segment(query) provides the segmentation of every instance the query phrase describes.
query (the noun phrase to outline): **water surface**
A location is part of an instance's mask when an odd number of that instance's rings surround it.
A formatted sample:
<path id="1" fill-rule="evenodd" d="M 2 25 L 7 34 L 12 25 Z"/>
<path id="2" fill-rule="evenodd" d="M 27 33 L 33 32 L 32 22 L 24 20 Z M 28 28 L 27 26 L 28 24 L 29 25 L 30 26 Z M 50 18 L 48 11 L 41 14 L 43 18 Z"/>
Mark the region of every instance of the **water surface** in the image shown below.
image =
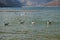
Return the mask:
<path id="1" fill-rule="evenodd" d="M 40 11 L 32 12 L 0 12 L 0 40 L 60 40 L 60 7 L 55 7 L 57 8 L 51 7 L 52 8 L 48 7 L 49 8 L 45 7 L 41 7 L 43 8 L 39 7 L 35 8 L 37 7 L 32 8 L 34 7 L 28 8 L 29 7 L 25 8 L 21 9 L 23 8 L 19 9 L 21 8 L 17 9 L 19 8 L 16 9 L 16 8 L 11 9 L 13 8 L 7 8 L 9 9 L 5 8 L 0 8 L 0 10 L 3 10 L 1 11 L 6 10 L 38 10 Z M 53 23 L 51 25 L 47 25 L 47 21 L 49 20 Z M 10 25 L 6 26 L 3 24 L 7 22 L 9 22 L 9 24 Z M 24 21 L 24 24 L 20 24 L 21 21 Z M 34 23 L 36 24 L 32 24 L 32 21 L 36 22 Z"/>

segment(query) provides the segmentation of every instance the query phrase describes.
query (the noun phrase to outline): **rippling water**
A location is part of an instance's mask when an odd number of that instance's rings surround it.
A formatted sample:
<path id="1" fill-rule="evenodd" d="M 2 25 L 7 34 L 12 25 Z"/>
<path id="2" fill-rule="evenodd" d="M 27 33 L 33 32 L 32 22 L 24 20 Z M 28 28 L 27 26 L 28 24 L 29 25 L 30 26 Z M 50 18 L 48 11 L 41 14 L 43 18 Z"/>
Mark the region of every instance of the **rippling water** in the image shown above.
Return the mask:
<path id="1" fill-rule="evenodd" d="M 54 7 L 53 10 L 49 8 L 48 8 L 48 10 L 46 10 L 44 9 L 44 10 L 41 10 L 41 8 L 39 8 L 40 11 L 39 12 L 0 12 L 0 40 L 60 40 L 60 10 L 59 10 L 60 8 L 56 8 L 56 9 Z M 53 23 L 49 25 L 49 24 L 47 25 L 47 21 L 50 20 Z M 6 23 L 9 22 L 9 25 L 7 26 L 4 25 L 4 23 Z M 32 21 L 35 22 L 35 24 L 32 24 Z M 20 24 L 20 22 L 24 22 L 23 24 Z M 2 11 L 3 11 L 4 8 L 2 8 Z M 5 9 L 7 10 L 6 8 Z M 35 10 L 35 9 L 33 8 Z M 27 8 L 28 9 L 28 8 Z M 37 9 L 37 8 L 36 8 Z M 9 9 L 8 9 L 9 10 Z M 15 10 L 15 9 L 14 9 Z M 58 10 L 57 9 L 58 9 Z"/>

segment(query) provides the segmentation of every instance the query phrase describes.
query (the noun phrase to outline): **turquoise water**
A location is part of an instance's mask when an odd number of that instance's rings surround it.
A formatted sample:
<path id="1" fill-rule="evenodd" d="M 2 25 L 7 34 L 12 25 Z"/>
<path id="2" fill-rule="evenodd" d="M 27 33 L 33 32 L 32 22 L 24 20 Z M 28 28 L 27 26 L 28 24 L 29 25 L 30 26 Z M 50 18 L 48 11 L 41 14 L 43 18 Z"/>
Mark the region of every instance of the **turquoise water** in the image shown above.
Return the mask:
<path id="1" fill-rule="evenodd" d="M 36 7 L 38 8 L 34 7 L 29 8 L 31 7 L 28 8 L 28 7 L 24 8 L 23 9 L 21 8 L 17 9 L 19 8 L 7 8 L 9 9 L 5 8 L 0 8 L 0 10 L 3 10 L 1 11 L 6 10 L 10 10 L 8 9 L 13 10 L 38 10 L 40 11 L 32 12 L 0 12 L 0 40 L 60 40 L 60 7 L 44 7 L 40 8 L 42 7 Z M 9 22 L 9 25 L 7 26 L 4 25 L 4 22 Z M 49 20 L 53 23 L 51 24 L 47 24 L 48 19 Z M 21 21 L 24 21 L 24 24 L 20 24 Z M 32 24 L 32 21 L 36 22 L 34 23 L 36 24 Z"/>
<path id="2" fill-rule="evenodd" d="M 1 7 L 0 10 L 60 10 L 60 7 L 16 7 L 18 8 L 12 7 L 13 8 L 9 7 Z"/>

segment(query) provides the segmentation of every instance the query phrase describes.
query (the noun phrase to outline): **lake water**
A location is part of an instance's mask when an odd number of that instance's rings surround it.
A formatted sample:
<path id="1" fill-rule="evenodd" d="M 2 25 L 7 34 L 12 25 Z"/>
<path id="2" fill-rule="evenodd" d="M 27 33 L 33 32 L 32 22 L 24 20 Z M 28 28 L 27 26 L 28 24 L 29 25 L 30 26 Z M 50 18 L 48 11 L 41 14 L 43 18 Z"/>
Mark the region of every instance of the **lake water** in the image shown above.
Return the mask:
<path id="1" fill-rule="evenodd" d="M 24 10 L 36 10 L 33 12 L 0 12 L 0 35 L 0 40 L 60 40 L 60 7 L 27 7 L 23 8 L 0 8 L 0 11 L 3 10 L 1 11 L 7 10 L 5 11 L 10 10 L 8 11 L 15 10 L 21 10 L 19 11 Z M 9 25 L 5 26 L 4 23 L 6 23 L 9 22 Z M 50 22 L 51 20 L 51 24 L 47 24 L 48 19 Z M 32 21 L 36 23 L 34 24 L 32 24 Z M 24 23 L 21 23 L 22 22 Z"/>

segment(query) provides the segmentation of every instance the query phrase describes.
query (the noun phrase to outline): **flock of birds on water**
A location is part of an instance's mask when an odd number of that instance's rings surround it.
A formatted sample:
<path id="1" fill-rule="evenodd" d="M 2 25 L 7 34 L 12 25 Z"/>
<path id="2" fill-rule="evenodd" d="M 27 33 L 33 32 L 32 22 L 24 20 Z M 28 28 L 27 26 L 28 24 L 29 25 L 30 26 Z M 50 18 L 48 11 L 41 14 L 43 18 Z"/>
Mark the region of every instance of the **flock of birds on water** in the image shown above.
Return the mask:
<path id="1" fill-rule="evenodd" d="M 52 22 L 48 20 L 46 23 L 48 24 L 46 25 L 51 25 L 52 23 Z M 8 26 L 9 24 L 9 22 L 5 23 L 4 22 L 4 26 Z M 20 24 L 24 24 L 25 21 L 21 21 L 23 22 L 19 22 Z M 32 21 L 31 24 L 35 24 L 37 22 Z"/>
<path id="2" fill-rule="evenodd" d="M 53 22 L 49 20 L 45 23 L 47 23 L 47 25 L 51 25 L 52 23 Z M 23 21 L 19 20 L 20 25 L 21 24 L 24 24 L 26 22 L 22 20 Z M 8 26 L 10 23 L 9 22 L 5 23 L 4 21 L 4 26 Z M 36 22 L 34 21 L 32 21 L 31 24 L 36 24 Z M 20 16 L 26 15 L 24 14 Z"/>

